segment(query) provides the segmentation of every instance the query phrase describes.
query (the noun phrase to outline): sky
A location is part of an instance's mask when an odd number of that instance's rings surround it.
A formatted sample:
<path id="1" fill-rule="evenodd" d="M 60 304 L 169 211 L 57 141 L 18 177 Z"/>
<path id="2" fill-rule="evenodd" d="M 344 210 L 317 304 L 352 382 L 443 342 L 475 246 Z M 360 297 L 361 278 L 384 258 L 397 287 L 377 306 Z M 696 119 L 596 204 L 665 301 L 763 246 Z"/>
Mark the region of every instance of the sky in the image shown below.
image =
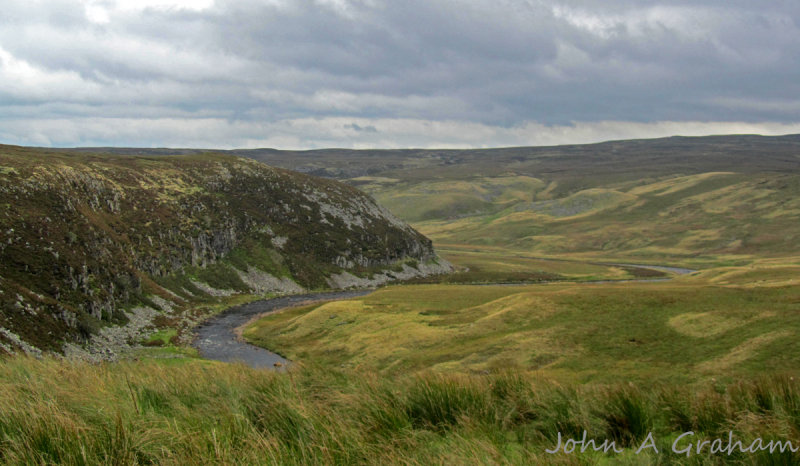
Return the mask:
<path id="1" fill-rule="evenodd" d="M 0 143 L 55 147 L 100 146 L 309 149 L 328 147 L 363 148 L 454 148 L 565 144 L 663 136 L 747 133 L 770 135 L 800 133 L 800 1 L 715 0 L 693 1 L 609 0 L 467 0 L 4 0 L 0 13 Z"/>

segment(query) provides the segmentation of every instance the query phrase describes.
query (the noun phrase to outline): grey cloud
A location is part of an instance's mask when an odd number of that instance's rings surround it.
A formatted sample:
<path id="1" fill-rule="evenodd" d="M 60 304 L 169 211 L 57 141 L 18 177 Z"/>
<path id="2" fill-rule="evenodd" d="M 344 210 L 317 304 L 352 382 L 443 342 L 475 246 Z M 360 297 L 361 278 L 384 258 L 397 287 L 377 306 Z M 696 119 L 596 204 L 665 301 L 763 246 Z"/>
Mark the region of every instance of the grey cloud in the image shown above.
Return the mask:
<path id="1" fill-rule="evenodd" d="M 351 129 L 357 132 L 378 133 L 378 131 L 376 127 L 372 125 L 363 126 L 363 127 L 355 123 L 351 123 L 344 126 L 344 127 L 348 129 Z"/>
<path id="2" fill-rule="evenodd" d="M 506 130 L 534 125 L 559 126 L 614 121 L 659 125 L 661 121 L 758 122 L 793 123 L 799 121 L 796 96 L 800 94 L 800 5 L 784 0 L 763 4 L 741 1 L 580 1 L 488 0 L 465 2 L 452 0 L 248 1 L 219 0 L 210 8 L 197 11 L 177 8 L 115 8 L 116 1 L 93 2 L 94 6 L 107 8 L 109 22 L 92 22 L 85 13 L 87 2 L 60 0 L 33 3 L 11 0 L 0 20 L 0 124 L 20 130 L 38 118 L 56 136 L 38 138 L 56 146 L 74 140 L 91 143 L 95 130 L 70 137 L 80 126 L 57 131 L 55 121 L 83 121 L 168 118 L 176 129 L 182 120 L 188 134 L 198 134 L 192 119 L 240 129 L 220 132 L 219 147 L 235 141 L 280 141 L 316 145 L 287 129 L 291 121 L 344 119 L 343 133 L 331 132 L 324 141 L 392 145 L 392 140 L 368 139 L 396 134 L 372 120 L 451 122 L 497 128 L 495 133 L 520 142 Z M 141 132 L 142 145 L 173 145 L 167 133 Z M 432 137 L 419 134 L 420 143 L 442 142 L 463 143 L 452 133 Z M 103 132 L 102 143 L 114 143 L 114 134 Z M 395 142 L 409 144 L 414 135 L 404 135 Z M 9 131 L 0 131 L 9 143 L 14 137 Z M 131 133 L 118 138 L 130 144 Z M 426 126 L 413 126 L 413 131 L 426 131 Z M 283 140 L 273 132 L 287 132 Z"/>

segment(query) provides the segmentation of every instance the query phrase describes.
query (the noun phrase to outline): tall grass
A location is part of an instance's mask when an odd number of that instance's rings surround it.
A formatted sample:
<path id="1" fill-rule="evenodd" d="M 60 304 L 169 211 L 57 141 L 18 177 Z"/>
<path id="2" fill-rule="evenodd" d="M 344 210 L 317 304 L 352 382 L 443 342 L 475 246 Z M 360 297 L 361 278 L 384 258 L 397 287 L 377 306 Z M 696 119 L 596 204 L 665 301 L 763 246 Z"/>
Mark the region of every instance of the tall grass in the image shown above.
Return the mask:
<path id="1" fill-rule="evenodd" d="M 682 432 L 695 431 L 694 440 L 726 438 L 729 430 L 746 444 L 754 438 L 800 441 L 800 386 L 791 376 L 778 376 L 742 381 L 726 386 L 693 387 L 679 386 L 636 387 L 625 384 L 602 386 L 561 386 L 529 375 L 507 372 L 476 376 L 431 374 L 384 379 L 376 373 L 301 367 L 282 375 L 241 366 L 195 362 L 169 367 L 146 361 L 99 365 L 19 358 L 0 361 L 0 464 L 341 464 L 592 463 L 602 460 L 669 462 L 707 464 L 733 461 L 743 464 L 796 464 L 800 458 L 791 452 L 712 456 L 706 452 L 687 458 L 669 453 L 670 442 Z M 585 430 L 589 438 L 613 440 L 626 451 L 620 455 L 594 453 L 546 455 L 559 438 L 580 438 Z M 662 453 L 632 453 L 651 431 Z"/>

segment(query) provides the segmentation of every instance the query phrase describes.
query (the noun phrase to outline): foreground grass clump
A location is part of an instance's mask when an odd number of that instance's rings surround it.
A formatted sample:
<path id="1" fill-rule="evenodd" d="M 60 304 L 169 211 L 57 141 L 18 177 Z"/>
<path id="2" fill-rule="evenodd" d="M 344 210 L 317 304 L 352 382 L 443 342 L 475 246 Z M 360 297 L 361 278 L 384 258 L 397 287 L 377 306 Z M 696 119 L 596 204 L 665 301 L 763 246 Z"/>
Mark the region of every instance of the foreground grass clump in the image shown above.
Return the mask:
<path id="1" fill-rule="evenodd" d="M 800 384 L 789 375 L 692 388 L 667 384 L 643 388 L 630 385 L 561 386 L 532 376 L 506 372 L 478 376 L 429 374 L 391 378 L 378 377 L 375 373 L 299 367 L 282 375 L 241 366 L 193 362 L 167 368 L 152 361 L 91 366 L 58 361 L 17 358 L 0 362 L 0 462 L 11 464 L 197 464 L 201 463 L 276 464 L 371 464 L 560 463 L 623 461 L 633 464 L 661 461 L 707 464 L 732 461 L 744 464 L 794 464 L 800 457 L 788 451 L 710 455 L 708 448 L 687 458 L 671 452 L 672 441 L 686 430 L 696 433 L 681 446 L 707 439 L 734 437 L 747 445 L 756 438 L 800 442 Z M 589 438 L 613 441 L 621 453 L 591 452 L 551 455 L 544 451 L 555 446 L 558 436 L 580 438 L 586 430 Z M 659 451 L 634 452 L 651 431 Z"/>

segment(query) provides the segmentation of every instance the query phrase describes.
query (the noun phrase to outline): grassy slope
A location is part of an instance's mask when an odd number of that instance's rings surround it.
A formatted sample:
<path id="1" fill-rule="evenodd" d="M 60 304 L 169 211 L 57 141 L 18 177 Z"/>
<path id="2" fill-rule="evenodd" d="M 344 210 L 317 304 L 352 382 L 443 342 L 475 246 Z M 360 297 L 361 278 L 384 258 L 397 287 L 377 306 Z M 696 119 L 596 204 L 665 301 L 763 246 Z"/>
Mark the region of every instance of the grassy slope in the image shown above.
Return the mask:
<path id="1" fill-rule="evenodd" d="M 426 285 L 389 287 L 362 298 L 288 310 L 258 321 L 244 333 L 249 340 L 279 351 L 291 359 L 336 366 L 365 367 L 387 373 L 403 373 L 424 370 L 471 372 L 509 368 L 566 381 L 644 380 L 683 383 L 800 369 L 797 357 L 800 352 L 796 331 L 800 326 L 800 266 L 785 265 L 753 270 L 741 269 L 715 270 L 707 276 L 678 279 L 670 283 L 564 284 L 513 286 Z M 748 274 L 775 281 L 757 286 L 748 285 Z"/>
<path id="2" fill-rule="evenodd" d="M 432 277 L 430 279 L 411 281 L 421 283 L 487 284 L 494 283 L 520 283 L 543 282 L 563 280 L 589 281 L 596 280 L 622 280 L 638 278 L 644 274 L 658 276 L 662 275 L 641 269 L 627 268 L 582 260 L 568 260 L 553 258 L 547 259 L 500 247 L 493 247 L 459 244 L 437 245 L 437 252 L 453 264 L 457 271 L 446 276 Z"/>
<path id="3" fill-rule="evenodd" d="M 620 141 L 589 145 L 452 151 L 420 150 L 396 151 L 312 151 L 292 154 L 273 151 L 254 151 L 244 154 L 276 164 L 333 176 L 364 188 L 401 217 L 412 222 L 439 245 L 492 246 L 540 256 L 613 257 L 630 260 L 706 265 L 730 263 L 766 256 L 800 253 L 796 226 L 800 221 L 800 137 L 717 136 L 713 137 Z"/>
<path id="4" fill-rule="evenodd" d="M 394 207 L 400 216 L 412 221 L 416 227 L 443 248 L 471 246 L 475 248 L 489 247 L 537 256 L 584 258 L 615 258 L 619 260 L 704 266 L 740 263 L 760 257 L 776 257 L 800 254 L 800 239 L 796 224 L 800 224 L 800 176 L 792 173 L 749 175 L 714 172 L 688 176 L 674 176 L 619 185 L 600 185 L 557 197 L 546 187 L 524 194 L 516 194 L 513 179 L 507 177 L 491 179 L 499 189 L 495 198 L 475 193 L 473 199 L 488 205 L 483 211 L 439 216 L 438 212 L 457 212 L 459 203 L 436 206 L 436 211 L 420 212 L 413 210 L 432 205 L 425 196 L 436 197 L 438 203 L 447 202 L 434 191 L 418 195 L 412 208 L 404 208 L 402 203 L 407 189 L 425 192 L 428 181 L 408 186 L 366 186 L 379 201 Z M 471 183 L 480 186 L 488 181 L 483 178 L 456 182 L 460 185 Z"/>
<path id="5" fill-rule="evenodd" d="M 508 256 L 608 259 L 693 266 L 736 265 L 758 258 L 800 254 L 797 226 L 800 222 L 800 135 L 773 137 L 738 135 L 693 138 L 677 137 L 648 140 L 617 141 L 586 145 L 465 150 L 355 150 L 335 149 L 311 151 L 242 150 L 232 152 L 279 166 L 344 180 L 365 190 L 432 239 L 441 248 L 449 249 L 448 259 L 469 266 L 470 259 L 454 252 L 466 248 L 499 251 Z M 154 149 L 117 149 L 122 153 L 163 153 Z M 488 279 L 502 278 L 486 269 Z"/>

